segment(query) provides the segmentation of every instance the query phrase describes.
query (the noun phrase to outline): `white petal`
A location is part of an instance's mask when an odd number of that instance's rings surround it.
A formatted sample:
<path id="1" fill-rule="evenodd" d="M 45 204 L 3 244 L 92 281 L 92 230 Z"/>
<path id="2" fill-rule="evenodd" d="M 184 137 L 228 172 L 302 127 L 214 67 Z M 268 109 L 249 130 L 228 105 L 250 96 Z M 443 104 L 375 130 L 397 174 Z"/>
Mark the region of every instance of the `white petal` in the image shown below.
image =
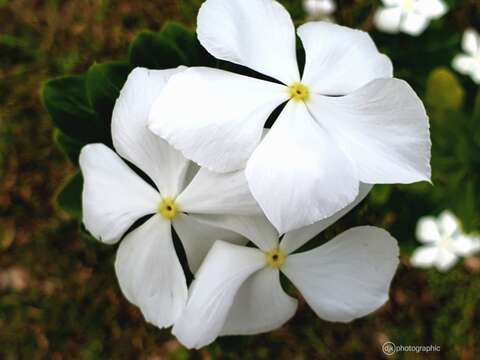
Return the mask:
<path id="1" fill-rule="evenodd" d="M 426 243 L 430 243 L 440 241 L 441 237 L 438 226 L 437 221 L 434 217 L 430 216 L 426 216 L 419 219 L 416 229 L 416 238 L 421 242 Z"/>
<path id="2" fill-rule="evenodd" d="M 268 218 L 281 234 L 282 233 L 305 226 L 332 215 L 352 202 L 358 194 L 358 179 L 352 164 L 328 135 L 313 119 L 304 105 L 291 101 L 286 106 L 273 126 L 247 163 L 246 174 L 252 194 L 258 202 Z"/>
<path id="3" fill-rule="evenodd" d="M 436 245 L 428 245 L 426 246 L 422 246 L 416 249 L 412 255 L 410 262 L 413 265 L 411 266 L 423 268 L 431 267 L 435 262 L 438 255 L 439 249 Z"/>
<path id="4" fill-rule="evenodd" d="M 468 54 L 472 56 L 476 56 L 479 53 L 480 49 L 480 37 L 478 33 L 473 29 L 466 29 L 463 35 L 462 42 L 462 47 L 464 51 Z"/>
<path id="5" fill-rule="evenodd" d="M 186 303 L 188 292 L 185 277 L 174 248 L 171 235 L 171 223 L 158 216 L 153 216 L 144 224 L 127 235 L 120 245 L 117 254 L 115 265 L 116 274 L 121 288 L 128 300 L 139 307 L 147 321 L 161 328 L 170 326 L 180 315 Z"/>
<path id="6" fill-rule="evenodd" d="M 278 241 L 279 235 L 275 228 L 271 224 L 263 215 L 249 216 L 214 215 L 192 215 L 189 215 L 199 221 L 208 225 L 230 230 L 242 235 L 247 239 L 253 242 L 256 246 L 265 251 L 269 251 L 278 247 Z"/>
<path id="7" fill-rule="evenodd" d="M 112 117 L 112 137 L 115 148 L 120 155 L 134 164 L 150 177 L 164 196 L 176 196 L 181 189 L 188 161 L 183 157 L 181 153 L 171 147 L 167 143 L 150 132 L 147 127 L 150 109 L 154 101 L 164 87 L 170 76 L 183 70 L 183 68 L 164 70 L 150 70 L 143 68 L 136 68 L 130 74 L 115 104 Z"/>
<path id="8" fill-rule="evenodd" d="M 370 36 L 365 32 L 326 22 L 310 22 L 299 27 L 298 34 L 303 43 L 306 55 L 306 62 L 302 82 L 309 86 L 313 92 L 325 95 L 345 95 L 361 87 L 375 79 L 382 78 L 391 78 L 393 73 L 392 62 L 384 55 L 379 53 Z"/>
<path id="9" fill-rule="evenodd" d="M 313 250 L 303 253 L 288 256 L 282 270 L 302 294 L 307 302 L 321 318 L 330 321 L 347 322 L 366 315 L 372 312 L 384 304 L 388 299 L 389 286 L 399 262 L 398 258 L 399 252 L 397 242 L 386 231 L 373 227 L 365 226 L 351 229 L 343 233 L 327 243 Z"/>
<path id="10" fill-rule="evenodd" d="M 384 32 L 391 33 L 397 33 L 400 29 L 400 25 L 402 17 L 402 11 L 401 7 L 390 7 L 388 8 L 382 8 L 377 10 L 374 16 L 374 22 L 376 27 L 380 30 Z"/>
<path id="11" fill-rule="evenodd" d="M 451 211 L 447 210 L 445 210 L 440 214 L 438 218 L 438 223 L 439 231 L 443 237 L 450 237 L 456 233 L 461 227 L 461 225 L 458 219 Z"/>
<path id="12" fill-rule="evenodd" d="M 400 6 L 404 1 L 405 0 L 382 0 L 382 3 L 386 6 L 392 7 L 396 6 Z"/>
<path id="13" fill-rule="evenodd" d="M 194 274 L 198 269 L 201 263 L 216 240 L 222 240 L 233 243 L 244 245 L 249 241 L 237 233 L 236 233 L 224 228 L 199 221 L 193 215 L 179 214 L 173 221 L 173 225 L 184 247 L 189 267 Z"/>
<path id="14" fill-rule="evenodd" d="M 437 256 L 435 260 L 435 264 L 438 270 L 443 272 L 447 271 L 453 267 L 456 263 L 458 259 L 457 255 L 451 251 L 445 248 L 439 248 L 437 254 Z"/>
<path id="15" fill-rule="evenodd" d="M 425 30 L 429 24 L 429 18 L 424 15 L 413 12 L 409 12 L 401 23 L 401 27 L 402 31 L 408 34 L 413 36 L 417 36 Z"/>
<path id="16" fill-rule="evenodd" d="M 186 308 L 173 327 L 172 332 L 183 345 L 189 348 L 200 348 L 214 341 L 221 332 L 237 292 L 248 277 L 265 266 L 265 255 L 257 249 L 229 244 L 218 240 L 211 249 L 199 270 L 190 290 L 189 297 Z"/>
<path id="17" fill-rule="evenodd" d="M 197 30 L 199 41 L 210 53 L 217 58 L 242 65 L 272 77 L 288 84 L 300 80 L 296 56 L 295 32 L 293 23 L 289 14 L 278 2 L 270 0 L 207 0 L 202 6 L 199 12 L 197 22 Z"/>
<path id="18" fill-rule="evenodd" d="M 162 93 L 153 105 L 150 115 L 150 130 L 164 138 L 188 158 L 209 169 L 221 172 L 237 170 L 243 167 L 260 140 L 265 122 L 274 109 L 290 96 L 285 86 L 215 69 L 201 68 L 193 68 L 172 77 Z"/>
<path id="19" fill-rule="evenodd" d="M 222 214 L 245 215 L 260 214 L 261 210 L 250 192 L 245 175 L 243 170 L 227 173 L 216 173 L 202 167 L 192 181 L 178 197 L 177 201 L 182 210 L 187 213 L 206 214 Z"/>
<path id="20" fill-rule="evenodd" d="M 451 242 L 450 247 L 454 253 L 460 256 L 470 256 L 477 252 L 480 248 L 480 239 L 475 237 L 463 234 L 460 234 Z"/>
<path id="21" fill-rule="evenodd" d="M 280 244 L 280 247 L 285 253 L 290 254 L 299 248 L 349 212 L 365 198 L 373 187 L 373 185 L 361 183 L 359 187 L 359 193 L 354 201 L 346 207 L 333 215 L 325 219 L 308 226 L 286 233 L 283 238 Z"/>
<path id="22" fill-rule="evenodd" d="M 116 243 L 122 236 L 134 222 L 143 216 L 155 213 L 160 200 L 160 194 L 134 172 L 111 150 L 103 144 L 92 144 L 84 147 L 81 152 L 79 160 L 84 182 L 82 197 L 83 215 L 83 222 L 88 231 L 97 239 L 106 243 Z"/>
<path id="23" fill-rule="evenodd" d="M 336 9 L 336 3 L 332 0 L 303 0 L 303 6 L 306 12 L 310 16 L 315 17 L 323 15 L 329 15 L 333 13 Z"/>
<path id="24" fill-rule="evenodd" d="M 477 65 L 477 62 L 475 58 L 471 56 L 463 55 L 457 55 L 453 60 L 452 65 L 454 69 L 463 74 L 471 74 L 474 72 Z"/>
<path id="25" fill-rule="evenodd" d="M 424 15 L 430 18 L 438 18 L 442 16 L 447 12 L 448 8 L 445 3 L 441 0 L 424 0 L 414 3 L 415 10 Z"/>
<path id="26" fill-rule="evenodd" d="M 360 181 L 373 184 L 386 183 L 410 183 L 430 179 L 430 139 L 428 118 L 423 105 L 420 99 L 406 82 L 396 79 L 383 79 L 374 81 L 360 89 L 346 96 L 340 97 L 330 97 L 315 95 L 307 105 L 317 121 L 326 128 L 356 165 Z"/>
<path id="27" fill-rule="evenodd" d="M 280 327 L 290 319 L 295 314 L 297 307 L 297 301 L 286 294 L 281 287 L 279 276 L 279 270 L 267 267 L 251 275 L 243 284 L 238 291 L 236 295 L 232 306 L 220 335 L 246 335 L 257 334 L 274 330 Z"/>

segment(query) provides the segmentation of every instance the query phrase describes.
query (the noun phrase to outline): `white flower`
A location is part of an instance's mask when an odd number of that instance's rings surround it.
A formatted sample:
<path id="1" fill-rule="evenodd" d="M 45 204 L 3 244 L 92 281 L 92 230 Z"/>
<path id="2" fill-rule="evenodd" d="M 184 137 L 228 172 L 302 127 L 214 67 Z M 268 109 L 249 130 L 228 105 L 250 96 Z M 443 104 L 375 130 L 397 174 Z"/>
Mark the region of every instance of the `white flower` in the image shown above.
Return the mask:
<path id="1" fill-rule="evenodd" d="M 364 32 L 324 22 L 312 22 L 299 27 L 298 32 L 306 52 L 306 63 L 302 78 L 297 65 L 294 25 L 287 11 L 277 2 L 270 0 L 206 0 L 199 13 L 197 30 L 200 41 L 210 53 L 218 58 L 243 65 L 273 78 L 280 82 L 267 81 L 210 68 L 192 68 L 172 77 L 152 108 L 150 115 L 150 129 L 200 165 L 223 173 L 245 167 L 250 189 L 269 219 L 281 233 L 310 224 L 327 217 L 349 204 L 357 196 L 359 183 L 407 183 L 430 179 L 430 145 L 428 121 L 422 102 L 404 80 L 392 79 L 392 64 L 387 57 L 379 53 L 370 37 Z M 273 111 L 283 103 L 287 103 L 272 128 L 261 141 L 264 124 Z"/>
<path id="2" fill-rule="evenodd" d="M 234 215 L 258 214 L 260 210 L 249 193 L 244 174 L 240 171 L 227 174 L 215 174 L 204 168 L 199 169 L 166 143 L 148 131 L 147 118 L 151 104 L 172 74 L 182 69 L 153 71 L 137 67 L 129 76 L 115 105 L 112 122 L 112 135 L 115 148 L 119 155 L 101 143 L 84 146 L 80 155 L 80 165 L 84 178 L 83 201 L 83 222 L 92 235 L 104 243 L 112 244 L 118 242 L 131 226 L 143 216 L 151 216 L 146 222 L 126 235 L 119 246 L 115 263 L 115 269 L 121 289 L 128 300 L 140 307 L 146 320 L 160 327 L 170 326 L 182 311 L 187 298 L 187 287 L 184 273 L 176 254 L 172 240 L 172 224 L 179 237 L 185 250 L 190 270 L 195 271 L 216 239 L 226 236 L 228 240 L 243 244 L 246 240 L 223 225 L 223 219 L 227 220 Z M 149 177 L 156 187 L 149 184 L 131 169 L 120 156 L 137 166 Z M 246 224 L 249 220 L 247 216 L 239 216 Z M 209 225 L 205 224 L 199 214 L 209 221 Z M 220 217 L 216 214 L 227 214 Z"/>
<path id="3" fill-rule="evenodd" d="M 332 0 L 303 0 L 303 7 L 306 13 L 308 14 L 310 18 L 319 18 L 327 16 L 332 14 L 336 9 L 336 3 Z"/>
<path id="4" fill-rule="evenodd" d="M 295 314 L 298 302 L 283 291 L 279 278 L 280 272 L 287 276 L 319 317 L 328 321 L 345 322 L 367 315 L 381 306 L 388 300 L 389 287 L 398 264 L 398 247 L 396 242 L 386 231 L 370 226 L 358 227 L 347 231 L 321 246 L 306 252 L 292 253 L 345 213 L 346 211 L 330 219 L 288 233 L 279 241 L 277 232 L 268 222 L 258 221 L 257 226 L 239 230 L 259 248 L 234 245 L 221 241 L 216 242 L 202 264 L 190 289 L 188 302 L 185 310 L 175 324 L 172 331 L 179 341 L 189 348 L 199 348 L 213 342 L 217 336 L 255 334 L 270 331 L 281 326 Z M 363 186 L 359 201 L 366 193 L 367 187 Z"/>
<path id="5" fill-rule="evenodd" d="M 427 216 L 420 219 L 417 225 L 416 234 L 417 239 L 425 245 L 418 248 L 412 255 L 411 262 L 413 266 L 424 268 L 434 266 L 441 271 L 448 271 L 457 261 L 459 256 L 469 256 L 480 249 L 480 239 L 467 235 L 462 232 L 461 225 L 458 219 L 449 211 L 443 211 L 436 220 L 433 216 Z"/>
<path id="6" fill-rule="evenodd" d="M 453 61 L 452 65 L 454 69 L 463 74 L 468 75 L 478 84 L 480 84 L 480 36 L 475 30 L 471 29 L 467 29 L 464 33 L 462 41 L 462 47 L 466 54 L 461 54 L 456 56 Z"/>
<path id="7" fill-rule="evenodd" d="M 447 12 L 448 8 L 443 0 L 382 0 L 385 6 L 377 10 L 374 19 L 377 28 L 385 32 L 392 33 L 404 32 L 410 35 L 416 36 L 422 33 L 428 26 L 431 20 L 440 18 Z"/>

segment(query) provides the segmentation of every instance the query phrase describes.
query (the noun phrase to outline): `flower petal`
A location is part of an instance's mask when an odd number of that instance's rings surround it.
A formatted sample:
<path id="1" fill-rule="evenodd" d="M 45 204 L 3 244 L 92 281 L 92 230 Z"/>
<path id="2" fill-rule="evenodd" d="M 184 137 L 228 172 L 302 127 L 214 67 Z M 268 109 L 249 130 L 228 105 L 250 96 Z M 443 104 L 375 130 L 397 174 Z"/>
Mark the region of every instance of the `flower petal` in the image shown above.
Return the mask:
<path id="1" fill-rule="evenodd" d="M 248 241 L 237 233 L 228 230 L 222 227 L 212 225 L 199 221 L 193 215 L 179 214 L 173 221 L 173 225 L 183 245 L 186 255 L 190 270 L 194 273 L 197 271 L 201 263 L 216 240 L 222 240 L 236 244 L 245 245 Z"/>
<path id="2" fill-rule="evenodd" d="M 273 126 L 247 163 L 246 174 L 252 194 L 258 202 L 268 218 L 277 229 L 281 233 L 305 226 L 332 215 L 352 202 L 358 194 L 358 179 L 352 164 L 324 130 L 314 121 L 304 105 L 290 101 Z"/>
<path id="3" fill-rule="evenodd" d="M 120 287 L 128 300 L 139 307 L 147 321 L 161 328 L 171 326 L 180 315 L 186 303 L 188 292 L 185 277 L 174 248 L 171 235 L 171 223 L 158 216 L 153 216 L 145 223 L 127 235 L 118 248 L 115 264 L 115 268 Z"/>
<path id="4" fill-rule="evenodd" d="M 431 145 L 428 119 L 422 102 L 406 82 L 396 79 L 381 79 L 372 82 L 357 91 L 342 97 L 330 97 L 315 95 L 307 105 L 315 118 L 335 139 L 343 150 L 352 160 L 356 165 L 360 181 L 371 184 L 390 183 L 410 183 L 430 179 L 430 149 Z"/>
<path id="5" fill-rule="evenodd" d="M 250 276 L 243 284 L 238 291 L 235 298 L 220 335 L 246 335 L 257 334 L 270 331 L 279 328 L 291 318 L 295 314 L 297 307 L 297 300 L 287 295 L 282 288 L 280 282 L 278 269 L 274 269 L 270 267 L 266 267 Z"/>
<path id="6" fill-rule="evenodd" d="M 415 10 L 421 14 L 426 16 L 432 19 L 441 17 L 447 12 L 448 8 L 446 4 L 441 0 L 423 0 L 415 3 Z"/>
<path id="7" fill-rule="evenodd" d="M 222 214 L 245 215 L 260 214 L 261 210 L 250 192 L 245 175 L 243 170 L 227 173 L 216 173 L 202 167 L 197 174 L 183 192 L 178 196 L 177 201 L 182 210 L 187 213 L 206 214 Z"/>
<path id="8" fill-rule="evenodd" d="M 416 237 L 420 242 L 427 243 L 431 243 L 439 241 L 441 238 L 437 221 L 434 217 L 430 216 L 426 216 L 421 218 L 420 218 L 417 224 L 416 231 Z"/>
<path id="9" fill-rule="evenodd" d="M 388 299 L 389 287 L 399 262 L 399 251 L 397 243 L 386 231 L 373 227 L 365 226 L 351 229 L 343 233 L 327 243 L 313 250 L 303 253 L 288 256 L 282 270 L 300 291 L 307 302 L 320 317 L 329 321 L 347 322 L 366 315 L 372 312 L 384 304 Z"/>
<path id="10" fill-rule="evenodd" d="M 388 7 L 386 8 L 381 8 L 377 10 L 374 16 L 374 22 L 376 27 L 380 30 L 384 32 L 391 33 L 398 33 L 400 29 L 400 26 L 402 18 L 402 11 L 401 7 Z"/>
<path id="11" fill-rule="evenodd" d="M 414 12 L 409 12 L 401 23 L 401 27 L 402 31 L 410 35 L 415 36 L 419 35 L 428 27 L 429 23 L 429 18 L 424 15 Z"/>
<path id="12" fill-rule="evenodd" d="M 111 150 L 103 144 L 91 144 L 85 146 L 81 151 L 79 161 L 84 180 L 84 186 L 82 195 L 83 217 L 83 222 L 88 231 L 97 239 L 106 243 L 116 243 L 133 223 L 143 216 L 155 213 L 160 200 L 160 194 L 134 172 Z"/>
<path id="13" fill-rule="evenodd" d="M 209 53 L 217 58 L 245 66 L 288 84 L 295 82 L 300 79 L 296 56 L 295 32 L 293 23 L 289 14 L 278 2 L 270 0 L 207 0 L 202 6 L 199 12 L 197 21 L 198 25 L 197 30 L 199 40 Z"/>
<path id="14" fill-rule="evenodd" d="M 451 249 L 456 255 L 463 256 L 470 256 L 480 250 L 480 240 L 479 238 L 463 234 L 461 234 L 455 238 L 450 245 Z"/>
<path id="15" fill-rule="evenodd" d="M 183 71 L 184 67 L 175 69 L 163 70 L 150 70 L 143 68 L 136 68 L 130 74 L 115 104 L 112 117 L 112 137 L 115 148 L 120 155 L 134 164 L 151 178 L 163 196 L 176 196 L 181 189 L 188 162 L 181 153 L 171 147 L 167 143 L 150 132 L 147 127 L 150 109 L 154 101 L 164 87 L 169 78 L 174 74 Z"/>
<path id="16" fill-rule="evenodd" d="M 479 53 L 480 49 L 480 38 L 478 33 L 473 29 L 466 29 L 463 35 L 462 42 L 462 47 L 464 51 L 468 54 L 472 56 L 476 56 Z"/>
<path id="17" fill-rule="evenodd" d="M 439 248 L 435 245 L 428 245 L 426 246 L 422 246 L 416 249 L 412 255 L 410 259 L 410 263 L 415 267 L 426 268 L 431 267 L 435 262 L 438 255 Z"/>
<path id="18" fill-rule="evenodd" d="M 203 68 L 191 68 L 186 71 L 173 76 L 153 106 L 150 115 L 150 129 L 156 134 L 164 138 L 188 158 L 209 169 L 220 172 L 228 172 L 242 168 L 261 139 L 264 124 L 274 109 L 289 97 L 288 92 L 285 86 L 215 69 Z"/>
<path id="19" fill-rule="evenodd" d="M 309 86 L 314 93 L 325 95 L 344 95 L 356 90 L 375 79 L 382 78 L 390 78 L 394 75 L 391 61 L 384 55 L 379 53 L 370 36 L 365 32 L 326 22 L 310 22 L 298 27 L 298 34 L 303 43 L 306 55 L 306 62 L 302 82 Z"/>
<path id="20" fill-rule="evenodd" d="M 476 68 L 476 60 L 474 57 L 465 55 L 458 55 L 453 59 L 452 66 L 453 68 L 459 72 L 463 74 L 470 74 L 474 72 Z"/>
<path id="21" fill-rule="evenodd" d="M 438 248 L 437 257 L 436 255 L 435 264 L 436 268 L 440 271 L 445 272 L 452 268 L 456 263 L 457 263 L 458 259 L 457 255 L 448 249 L 444 248 Z"/>
<path id="22" fill-rule="evenodd" d="M 449 210 L 444 210 L 439 216 L 437 222 L 440 234 L 444 237 L 450 237 L 460 230 L 461 226 L 460 222 L 456 216 Z"/>
<path id="23" fill-rule="evenodd" d="M 311 225 L 286 233 L 280 244 L 280 248 L 288 255 L 298 249 L 310 240 L 348 213 L 366 197 L 374 185 L 360 183 L 359 189 L 359 193 L 353 202 L 343 209 L 328 218 L 321 220 Z"/>
<path id="24" fill-rule="evenodd" d="M 271 224 L 263 215 L 247 216 L 215 215 L 194 215 L 192 214 L 189 216 L 194 218 L 198 221 L 208 225 L 230 230 L 242 235 L 247 239 L 253 242 L 256 246 L 265 251 L 269 251 L 278 247 L 278 241 L 279 235 L 275 228 Z"/>
<path id="25" fill-rule="evenodd" d="M 218 240 L 211 249 L 199 270 L 196 278 L 192 284 L 186 308 L 173 327 L 172 332 L 183 345 L 189 348 L 199 348 L 213 342 L 221 332 L 238 290 L 248 277 L 265 266 L 265 255 L 257 249 L 234 245 Z"/>

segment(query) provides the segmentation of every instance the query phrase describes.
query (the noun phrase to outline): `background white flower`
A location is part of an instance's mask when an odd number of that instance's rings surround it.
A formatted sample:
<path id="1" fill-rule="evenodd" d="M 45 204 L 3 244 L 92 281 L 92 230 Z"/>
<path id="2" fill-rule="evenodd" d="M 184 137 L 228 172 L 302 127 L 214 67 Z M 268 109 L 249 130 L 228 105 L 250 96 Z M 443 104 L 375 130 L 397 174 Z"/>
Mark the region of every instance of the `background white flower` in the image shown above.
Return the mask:
<path id="1" fill-rule="evenodd" d="M 213 342 L 218 335 L 240 335 L 255 334 L 270 331 L 281 326 L 295 314 L 298 302 L 284 292 L 280 283 L 280 272 L 284 273 L 302 294 L 306 301 L 320 318 L 330 321 L 347 322 L 366 315 L 383 305 L 388 299 L 389 286 L 397 267 L 399 250 L 396 241 L 384 230 L 368 226 L 353 228 L 341 234 L 325 244 L 309 251 L 298 253 L 294 252 L 350 209 L 352 204 L 349 209 L 327 220 L 287 233 L 280 242 L 277 231 L 267 222 L 258 220 L 257 226 L 238 230 L 251 240 L 258 248 L 234 245 L 219 241 L 215 243 L 202 265 L 190 289 L 188 302 L 185 310 L 175 324 L 172 331 L 183 344 L 190 348 L 199 348 Z M 364 186 L 356 203 L 365 195 L 369 188 Z"/>
<path id="2" fill-rule="evenodd" d="M 219 238 L 242 244 L 246 241 L 243 237 L 227 229 L 229 217 L 239 216 L 245 224 L 249 221 L 246 215 L 259 214 L 260 210 L 249 192 L 243 170 L 226 174 L 217 174 L 193 164 L 162 140 L 149 132 L 146 125 L 151 104 L 172 74 L 183 69 L 163 70 L 151 70 L 136 68 L 129 76 L 117 100 L 112 116 L 112 137 L 117 154 L 103 144 L 91 144 L 84 147 L 80 155 L 80 165 L 84 179 L 83 199 L 83 222 L 92 235 L 104 243 L 112 244 L 118 242 L 135 222 L 147 215 L 151 216 L 147 221 L 126 235 L 119 246 L 115 263 L 115 269 L 122 292 L 129 301 L 139 306 L 146 320 L 160 327 L 170 326 L 182 311 L 187 298 L 187 288 L 185 276 L 175 251 L 172 239 L 172 225 L 177 233 L 185 250 L 190 269 L 195 272 L 214 241 Z M 128 166 L 120 156 L 134 164 L 148 176 L 154 185 L 148 183 Z M 209 224 L 204 223 L 200 215 L 207 219 Z"/>
<path id="3" fill-rule="evenodd" d="M 334 0 L 303 0 L 303 7 L 309 18 L 323 18 L 334 13 L 336 9 L 336 4 Z"/>
<path id="4" fill-rule="evenodd" d="M 411 262 L 413 266 L 426 268 L 434 266 L 441 271 L 446 271 L 453 267 L 460 256 L 467 256 L 471 255 L 480 249 L 480 238 L 467 235 L 462 230 L 460 221 L 448 210 L 441 213 L 438 218 L 427 216 L 420 219 L 417 225 L 416 234 L 417 239 L 425 245 L 418 248 L 412 255 Z"/>
<path id="5" fill-rule="evenodd" d="M 463 33 L 462 46 L 465 54 L 460 54 L 455 57 L 452 64 L 453 68 L 459 72 L 463 74 L 468 75 L 478 84 L 480 84 L 480 34 L 473 29 L 468 29 Z"/>
<path id="6" fill-rule="evenodd" d="M 374 22 L 378 29 L 385 32 L 394 33 L 403 32 L 415 36 L 421 34 L 428 26 L 431 20 L 440 18 L 447 12 L 448 8 L 443 0 L 382 0 L 384 7 L 379 8 L 376 12 L 374 18 Z"/>
<path id="7" fill-rule="evenodd" d="M 203 46 L 215 57 L 249 67 L 279 81 L 265 81 L 217 69 L 193 68 L 173 76 L 153 106 L 150 116 L 150 130 L 165 139 L 188 158 L 215 171 L 228 172 L 246 166 L 246 176 L 252 193 L 273 225 L 282 233 L 310 224 L 333 214 L 353 201 L 358 193 L 358 183 L 408 183 L 430 179 L 430 145 L 428 121 L 423 104 L 406 82 L 392 78 L 392 64 L 386 56 L 379 53 L 371 38 L 364 32 L 324 22 L 310 22 L 299 27 L 298 33 L 306 51 L 306 64 L 301 78 L 297 61 L 295 28 L 289 14 L 279 3 L 269 0 L 207 0 L 202 6 L 198 16 L 198 37 Z M 262 138 L 264 124 L 274 110 L 286 103 L 271 130 Z"/>

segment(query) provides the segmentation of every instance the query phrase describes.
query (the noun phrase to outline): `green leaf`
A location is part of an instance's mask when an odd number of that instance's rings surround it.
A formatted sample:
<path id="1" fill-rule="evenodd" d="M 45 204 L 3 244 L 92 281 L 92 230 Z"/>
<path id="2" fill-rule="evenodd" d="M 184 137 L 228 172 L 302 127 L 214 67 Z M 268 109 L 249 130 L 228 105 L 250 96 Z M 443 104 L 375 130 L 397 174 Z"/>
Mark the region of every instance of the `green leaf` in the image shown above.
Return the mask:
<path id="1" fill-rule="evenodd" d="M 42 90 L 42 100 L 54 123 L 62 132 L 74 139 L 84 142 L 104 142 L 108 137 L 109 129 L 105 129 L 104 124 L 99 120 L 88 99 L 86 93 L 86 80 L 85 76 L 66 76 L 59 78 L 50 80 L 45 83 Z"/>
<path id="2" fill-rule="evenodd" d="M 66 135 L 58 129 L 54 129 L 54 135 L 53 133 L 54 141 L 56 144 L 65 154 L 73 164 L 78 165 L 78 159 L 81 148 L 85 145 L 85 143 L 80 142 Z"/>
<path id="3" fill-rule="evenodd" d="M 144 67 L 152 69 L 162 69 L 173 68 L 182 65 L 188 65 L 188 60 L 186 57 L 175 45 L 168 37 L 161 33 L 145 32 L 141 32 L 134 40 L 129 49 L 129 59 L 131 67 Z"/>
<path id="4" fill-rule="evenodd" d="M 119 95 L 120 91 L 126 80 L 130 71 L 130 65 L 126 62 L 109 62 L 111 63 L 95 64 L 90 67 L 86 76 L 86 86 L 87 96 L 93 108 L 104 122 L 107 127 L 110 127 L 111 117 L 115 102 Z"/>
<path id="5" fill-rule="evenodd" d="M 56 196 L 56 203 L 58 207 L 65 211 L 71 216 L 76 219 L 81 219 L 82 215 L 82 206 L 81 197 L 83 185 L 83 179 L 81 174 L 82 173 L 78 172 L 70 178 L 60 187 L 59 191 Z"/>
<path id="6" fill-rule="evenodd" d="M 427 81 L 427 86 L 425 99 L 427 104 L 433 108 L 439 109 L 460 110 L 464 101 L 465 93 L 463 88 L 454 74 L 446 68 L 441 67 L 435 69 L 431 72 Z"/>

